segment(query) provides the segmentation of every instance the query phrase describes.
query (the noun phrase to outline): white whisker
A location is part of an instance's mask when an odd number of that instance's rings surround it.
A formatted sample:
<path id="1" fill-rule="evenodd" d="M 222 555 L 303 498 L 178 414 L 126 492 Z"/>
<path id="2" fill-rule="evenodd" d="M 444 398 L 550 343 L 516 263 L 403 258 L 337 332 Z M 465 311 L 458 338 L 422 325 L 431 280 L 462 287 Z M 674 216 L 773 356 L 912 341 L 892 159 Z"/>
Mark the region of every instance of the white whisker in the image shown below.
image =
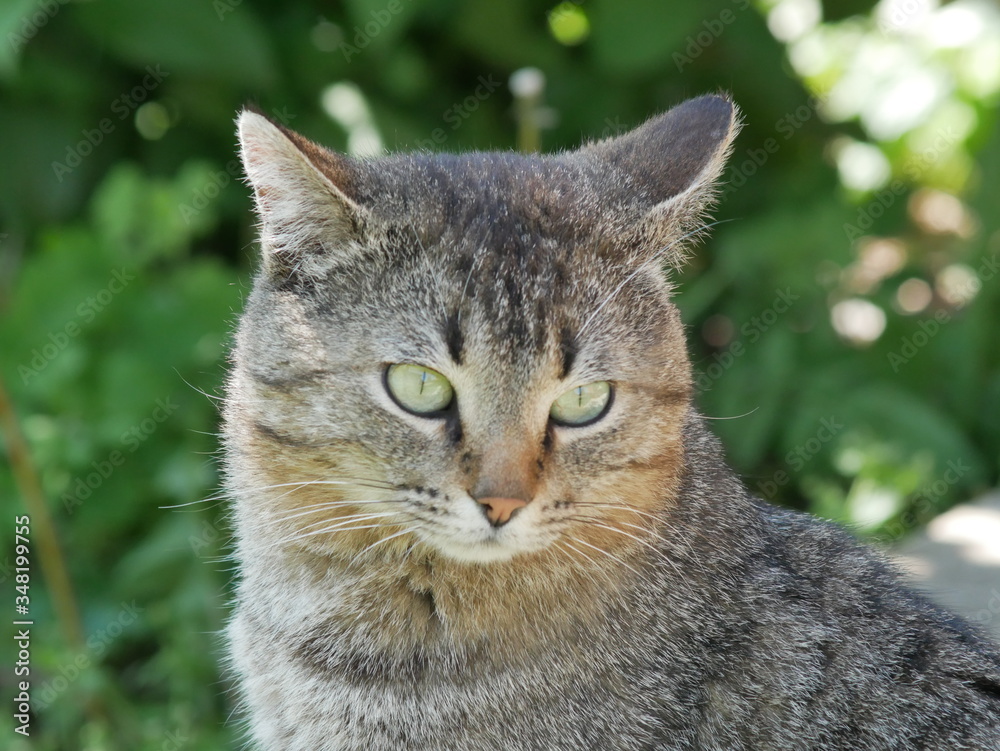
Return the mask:
<path id="1" fill-rule="evenodd" d="M 638 536 L 613 526 L 604 524 L 590 520 L 586 523 L 617 533 L 634 540 L 643 545 L 652 551 L 662 560 L 673 568 L 678 573 L 682 573 L 676 561 L 672 560 L 664 554 L 661 550 L 648 540 L 643 539 Z M 649 532 L 648 528 L 643 530 Z"/>
<path id="2" fill-rule="evenodd" d="M 405 503 L 404 501 L 390 500 L 362 500 L 348 501 L 344 501 L 328 502 L 315 504 L 298 509 L 295 513 L 291 513 L 278 516 L 271 521 L 280 523 L 328 510 L 353 506 L 357 506 L 386 503 L 388 504 L 397 503 Z"/>
<path id="3" fill-rule="evenodd" d="M 441 309 L 444 321 L 448 316 L 446 298 L 443 292 L 440 277 L 432 265 L 426 249 L 418 233 L 412 219 L 409 224 L 417 243 L 421 250 L 421 258 L 434 284 L 437 295 L 437 302 Z"/>
<path id="4" fill-rule="evenodd" d="M 399 532 L 393 534 L 379 540 L 369 545 L 352 558 L 352 559 L 348 566 L 353 566 L 357 560 L 377 546 L 383 543 L 406 534 L 411 533 L 412 529 L 405 528 Z"/>
<path id="5" fill-rule="evenodd" d="M 617 556 L 601 548 L 580 539 L 575 539 L 574 541 L 580 544 L 584 545 L 597 551 L 613 560 L 617 563 L 624 566 L 629 569 L 637 575 L 642 577 L 642 574 L 636 569 Z"/>
<path id="6" fill-rule="evenodd" d="M 644 516 L 657 522 L 661 522 L 661 517 L 646 511 L 634 507 L 624 503 L 587 502 L 573 502 L 573 506 L 593 507 L 608 508 L 624 510 L 634 513 L 638 515 Z"/>
<path id="7" fill-rule="evenodd" d="M 318 485 L 331 485 L 364 487 L 376 489 L 395 490 L 399 487 L 391 483 L 371 479 L 345 480 L 308 480 L 293 482 L 280 483 L 236 490 L 223 490 L 216 494 L 203 499 L 180 504 L 160 506 L 164 509 L 178 509 L 189 506 L 220 500 L 227 500 L 240 493 L 253 494 L 275 489 L 288 487 L 292 488 L 291 492 L 300 488 Z M 278 496 L 278 498 L 284 497 L 287 493 Z"/>
<path id="8" fill-rule="evenodd" d="M 593 565 L 593 569 L 587 568 L 588 575 L 593 582 L 597 585 L 597 580 L 591 575 L 590 571 L 595 570 L 599 571 L 613 588 L 616 584 L 614 580 L 598 563 L 596 559 L 586 553 L 575 546 L 567 540 L 563 540 L 559 542 L 560 546 L 569 548 L 582 556 Z"/>
<path id="9" fill-rule="evenodd" d="M 678 243 L 692 236 L 723 222 L 717 221 L 709 224 L 704 224 L 680 237 L 672 244 L 665 246 L 658 251 L 649 259 L 643 263 L 619 284 L 601 303 L 586 320 L 576 335 L 581 336 L 594 319 L 609 302 L 615 298 L 624 286 L 654 263 L 660 261 L 665 253 Z"/>
<path id="10" fill-rule="evenodd" d="M 295 534 L 277 541 L 274 546 L 276 547 L 298 541 L 310 537 L 318 535 L 340 531 L 354 531 L 360 529 L 366 529 L 384 527 L 384 524 L 377 524 L 358 526 L 350 526 L 362 521 L 368 521 L 371 519 L 349 518 L 337 522 L 321 529 Z M 379 516 L 385 517 L 394 516 L 396 512 L 389 512 Z"/>
<path id="11" fill-rule="evenodd" d="M 463 286 L 460 302 L 457 315 L 457 324 L 461 324 L 461 318 L 462 310 L 461 303 L 466 299 L 468 287 L 472 276 L 482 256 L 479 254 L 474 253 L 470 268 Z"/>
<path id="12" fill-rule="evenodd" d="M 645 517 L 655 522 L 655 528 L 638 526 L 653 536 L 670 544 L 681 544 L 693 557 L 694 551 L 689 542 L 682 534 L 676 534 L 669 540 L 661 534 L 657 528 L 663 528 L 666 532 L 678 531 L 661 515 L 656 515 L 634 507 L 626 503 L 584 502 L 578 502 L 573 505 L 581 506 L 618 509 L 625 510 Z M 591 517 L 581 517 L 586 521 L 590 521 Z"/>
<path id="13" fill-rule="evenodd" d="M 345 523 L 352 521 L 369 521 L 375 519 L 396 515 L 397 512 L 381 512 L 379 513 L 355 514 L 344 516 L 339 516 L 332 519 L 321 519 L 307 524 L 299 528 L 302 532 L 333 521 L 337 521 Z"/>
<path id="14" fill-rule="evenodd" d="M 757 411 L 760 407 L 756 407 L 751 410 L 743 414 L 734 416 L 722 417 L 711 417 L 703 415 L 703 419 L 710 420 L 727 420 L 740 419 L 748 416 L 752 414 Z"/>

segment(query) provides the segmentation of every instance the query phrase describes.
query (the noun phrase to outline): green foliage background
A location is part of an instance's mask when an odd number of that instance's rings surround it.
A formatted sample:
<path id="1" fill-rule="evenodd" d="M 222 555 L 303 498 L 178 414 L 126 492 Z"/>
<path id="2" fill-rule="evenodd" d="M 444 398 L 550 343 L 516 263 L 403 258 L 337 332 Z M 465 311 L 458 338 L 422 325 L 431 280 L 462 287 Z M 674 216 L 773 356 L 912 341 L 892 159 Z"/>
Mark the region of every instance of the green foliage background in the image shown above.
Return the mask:
<path id="1" fill-rule="evenodd" d="M 323 144 L 353 151 L 372 128 L 389 150 L 516 148 L 519 118 L 539 117 L 546 151 L 617 133 L 690 96 L 721 89 L 731 92 L 746 116 L 712 237 L 699 248 L 677 284 L 706 411 L 748 484 L 774 500 L 853 524 L 861 531 L 896 539 L 970 493 L 996 485 L 1000 452 L 1000 283 L 993 276 L 1000 239 L 1000 148 L 995 89 L 963 77 L 973 43 L 928 50 L 917 37 L 885 28 L 871 2 L 828 3 L 807 37 L 775 39 L 773 2 L 590 0 L 558 5 L 517 0 L 352 0 L 341 3 L 216 0 L 7 0 L 0 12 L 0 376 L 15 411 L 2 436 L 10 456 L 22 434 L 31 459 L 0 466 L 4 548 L 0 553 L 4 622 L 14 599 L 13 517 L 27 512 L 24 476 L 37 481 L 62 548 L 79 615 L 61 613 L 39 545 L 47 520 L 32 512 L 32 737 L 13 734 L 14 669 L 5 646 L 1 666 L 3 744 L 14 749 L 222 749 L 238 745 L 218 641 L 231 574 L 215 461 L 217 408 L 228 337 L 248 286 L 254 257 L 250 204 L 235 161 L 234 114 L 248 100 Z M 831 111 L 815 100 L 844 83 L 865 44 L 904 50 L 900 69 L 930 69 L 952 81 L 926 119 L 888 136 L 870 116 Z M 548 81 L 542 110 L 519 109 L 505 82 L 524 65 L 542 69 Z M 881 181 L 860 188 L 837 171 L 847 142 L 890 170 Z M 834 325 L 836 305 L 847 300 L 865 316 L 881 310 L 885 329 L 867 342 Z M 365 105 L 353 121 L 329 116 L 328 86 L 347 82 Z M 950 296 L 942 274 L 957 268 L 973 281 L 974 296 Z M 791 64 L 809 43 L 830 53 L 822 67 Z M 903 285 L 932 294 L 918 310 L 901 307 Z M 874 69 L 865 96 L 876 105 L 889 97 Z M 965 123 L 941 150 L 932 141 L 954 121 Z M 878 267 L 879 247 L 897 260 Z"/>

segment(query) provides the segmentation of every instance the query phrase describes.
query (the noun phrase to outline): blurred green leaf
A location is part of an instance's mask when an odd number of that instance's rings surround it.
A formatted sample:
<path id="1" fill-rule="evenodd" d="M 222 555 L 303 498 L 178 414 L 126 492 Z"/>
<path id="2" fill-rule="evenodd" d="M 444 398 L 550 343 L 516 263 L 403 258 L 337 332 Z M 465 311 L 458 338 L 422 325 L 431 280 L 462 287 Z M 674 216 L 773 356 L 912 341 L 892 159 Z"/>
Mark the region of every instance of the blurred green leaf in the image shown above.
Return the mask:
<path id="1" fill-rule="evenodd" d="M 95 44 L 108 48 L 111 52 L 140 71 L 151 68 L 167 82 L 172 77 L 188 76 L 213 78 L 233 85 L 264 89 L 276 83 L 275 64 L 270 40 L 251 5 L 237 2 L 205 2 L 198 0 L 147 0 L 137 3 L 126 0 L 103 0 L 82 4 L 73 10 L 78 14 L 81 27 L 89 33 Z"/>
<path id="2" fill-rule="evenodd" d="M 591 47 L 597 64 L 614 75 L 638 75 L 666 67 L 676 69 L 673 55 L 692 55 L 684 50 L 687 44 L 697 57 L 723 33 L 727 25 L 713 13 L 714 8 L 692 3 L 665 3 L 658 0 L 594 0 L 589 7 L 592 19 Z M 709 44 L 702 44 L 695 39 L 702 33 Z M 734 8 L 726 8 L 734 19 L 737 12 Z"/>
<path id="3" fill-rule="evenodd" d="M 39 13 L 38 21 L 47 20 L 49 14 L 41 12 L 34 0 L 10 0 L 0 7 L 0 39 L 4 40 L 4 44 L 0 45 L 0 76 L 7 77 L 13 73 L 18 59 L 24 48 L 37 33 L 39 26 L 34 17 L 35 13 Z"/>

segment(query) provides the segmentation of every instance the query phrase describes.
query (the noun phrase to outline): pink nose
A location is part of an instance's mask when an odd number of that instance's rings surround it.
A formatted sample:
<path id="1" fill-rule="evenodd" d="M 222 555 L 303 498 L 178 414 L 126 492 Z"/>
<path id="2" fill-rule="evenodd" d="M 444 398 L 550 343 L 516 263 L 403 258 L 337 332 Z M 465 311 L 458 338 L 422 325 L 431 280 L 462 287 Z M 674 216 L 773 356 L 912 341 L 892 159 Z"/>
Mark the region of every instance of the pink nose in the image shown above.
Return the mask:
<path id="1" fill-rule="evenodd" d="M 519 509 L 527 505 L 527 501 L 518 498 L 500 497 L 485 497 L 476 500 L 485 508 L 487 517 L 494 526 L 499 526 L 508 522 L 515 512 Z"/>

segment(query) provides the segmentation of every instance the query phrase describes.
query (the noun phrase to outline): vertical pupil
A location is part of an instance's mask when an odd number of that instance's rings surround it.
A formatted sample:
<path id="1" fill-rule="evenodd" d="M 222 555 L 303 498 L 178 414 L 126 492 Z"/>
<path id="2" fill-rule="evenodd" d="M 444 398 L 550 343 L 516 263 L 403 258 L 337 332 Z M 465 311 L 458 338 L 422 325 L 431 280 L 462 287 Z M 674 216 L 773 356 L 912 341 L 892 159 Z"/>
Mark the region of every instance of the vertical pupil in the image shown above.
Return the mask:
<path id="1" fill-rule="evenodd" d="M 576 388 L 578 399 L 578 407 L 582 407 L 583 397 L 583 387 L 581 386 Z"/>
<path id="2" fill-rule="evenodd" d="M 428 375 L 426 370 L 421 371 L 420 384 L 420 390 L 419 392 L 422 396 L 424 389 L 425 383 L 428 379 Z"/>

